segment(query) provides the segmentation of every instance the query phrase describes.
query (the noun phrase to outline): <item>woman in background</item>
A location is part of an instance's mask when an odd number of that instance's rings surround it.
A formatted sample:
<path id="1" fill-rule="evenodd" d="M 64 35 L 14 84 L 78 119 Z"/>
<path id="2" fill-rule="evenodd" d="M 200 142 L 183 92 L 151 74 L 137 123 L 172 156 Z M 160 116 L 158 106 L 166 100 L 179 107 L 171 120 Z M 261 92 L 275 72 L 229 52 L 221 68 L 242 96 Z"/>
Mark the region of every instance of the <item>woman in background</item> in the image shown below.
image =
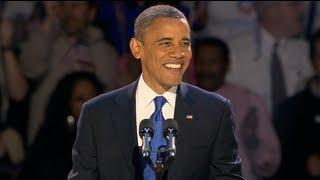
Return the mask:
<path id="1" fill-rule="evenodd" d="M 101 94 L 104 89 L 94 74 L 87 72 L 77 72 L 66 75 L 60 82 L 50 98 L 50 100 L 46 110 L 46 117 L 43 125 L 36 138 L 35 142 L 31 147 L 24 165 L 21 175 L 21 179 L 30 179 L 37 180 L 44 179 L 49 180 L 66 179 L 67 175 L 70 170 L 72 165 L 71 152 L 74 141 L 75 140 L 77 119 L 79 118 L 82 104 L 99 94 Z"/>

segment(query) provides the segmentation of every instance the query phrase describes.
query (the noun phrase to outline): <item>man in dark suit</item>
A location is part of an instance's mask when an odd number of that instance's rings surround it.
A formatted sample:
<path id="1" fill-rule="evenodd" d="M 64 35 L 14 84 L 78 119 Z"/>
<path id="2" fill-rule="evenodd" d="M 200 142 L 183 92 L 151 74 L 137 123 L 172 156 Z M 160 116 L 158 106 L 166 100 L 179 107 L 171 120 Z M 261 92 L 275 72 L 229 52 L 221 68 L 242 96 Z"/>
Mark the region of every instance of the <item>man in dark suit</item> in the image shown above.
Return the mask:
<path id="1" fill-rule="evenodd" d="M 138 80 L 127 86 L 100 96 L 89 101 L 83 107 L 78 126 L 78 132 L 73 151 L 73 167 L 69 175 L 69 180 L 111 180 L 120 180 L 141 179 L 150 180 L 156 178 L 143 162 L 138 148 L 141 143 L 137 130 L 140 121 L 145 118 L 152 119 L 153 123 L 159 123 L 163 119 L 174 118 L 178 123 L 180 129 L 176 144 L 176 158 L 170 166 L 165 175 L 165 179 L 179 180 L 198 179 L 196 180 L 213 179 L 220 180 L 243 179 L 241 175 L 241 162 L 238 156 L 237 144 L 234 134 L 233 114 L 230 108 L 230 102 L 221 96 L 181 82 L 182 77 L 188 66 L 192 55 L 191 48 L 190 29 L 186 18 L 180 11 L 173 7 L 164 5 L 159 5 L 148 8 L 139 15 L 135 23 L 134 36 L 129 43 L 133 56 L 141 61 L 142 69 L 142 74 Z M 158 99 L 164 99 L 159 112 Z M 160 113 L 159 118 L 154 120 L 154 113 Z M 153 140 L 159 130 L 155 129 Z"/>

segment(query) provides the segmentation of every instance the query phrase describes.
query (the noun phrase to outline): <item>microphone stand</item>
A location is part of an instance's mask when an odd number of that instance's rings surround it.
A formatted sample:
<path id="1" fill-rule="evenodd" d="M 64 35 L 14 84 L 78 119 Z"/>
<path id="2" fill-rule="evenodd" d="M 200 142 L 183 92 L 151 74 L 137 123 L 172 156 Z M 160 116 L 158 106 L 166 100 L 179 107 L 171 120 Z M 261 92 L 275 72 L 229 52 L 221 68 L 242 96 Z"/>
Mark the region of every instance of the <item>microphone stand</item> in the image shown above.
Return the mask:
<path id="1" fill-rule="evenodd" d="M 156 180 L 163 180 L 163 177 L 165 170 L 168 168 L 164 166 L 166 158 L 166 154 L 167 148 L 166 146 L 160 146 L 158 149 L 157 154 L 157 158 L 155 166 L 156 178 Z"/>
<path id="2" fill-rule="evenodd" d="M 169 149 L 165 146 L 160 146 L 158 149 L 157 154 L 157 158 L 155 163 L 154 164 L 149 155 L 148 156 L 144 156 L 143 158 L 146 162 L 156 174 L 156 180 L 163 180 L 166 171 L 169 167 L 175 158 L 175 154 L 170 153 Z"/>
<path id="3" fill-rule="evenodd" d="M 163 180 L 163 177 L 165 173 L 168 169 L 175 158 L 175 153 L 171 153 L 170 149 L 165 146 L 160 146 L 158 149 L 157 155 L 157 159 L 154 170 L 156 173 L 156 180 Z"/>

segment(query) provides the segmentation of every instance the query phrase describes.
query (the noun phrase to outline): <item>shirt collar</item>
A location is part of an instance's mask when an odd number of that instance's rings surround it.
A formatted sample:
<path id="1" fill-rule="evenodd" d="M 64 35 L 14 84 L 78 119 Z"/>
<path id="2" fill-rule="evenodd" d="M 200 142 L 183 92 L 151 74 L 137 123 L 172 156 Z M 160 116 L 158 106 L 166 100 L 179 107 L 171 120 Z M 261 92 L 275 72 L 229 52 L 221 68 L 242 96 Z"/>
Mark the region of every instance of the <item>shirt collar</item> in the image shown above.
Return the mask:
<path id="1" fill-rule="evenodd" d="M 137 101 L 139 102 L 141 106 L 145 108 L 146 107 L 152 103 L 153 103 L 153 99 L 157 96 L 164 96 L 170 106 L 174 107 L 175 102 L 176 98 L 177 86 L 172 87 L 167 91 L 162 94 L 158 94 L 149 87 L 145 82 L 141 73 L 139 80 L 136 93 L 137 97 Z"/>
<path id="2" fill-rule="evenodd" d="M 269 50 L 272 51 L 273 46 L 276 41 L 279 45 L 280 46 L 285 44 L 286 42 L 286 38 L 275 39 L 272 35 L 272 34 L 268 32 L 265 28 L 261 27 L 261 33 L 263 46 Z M 270 51 L 266 51 L 268 52 Z"/>
<path id="3" fill-rule="evenodd" d="M 262 37 L 262 41 L 265 45 L 272 46 L 276 40 L 275 39 L 266 29 L 262 27 L 261 30 Z"/>

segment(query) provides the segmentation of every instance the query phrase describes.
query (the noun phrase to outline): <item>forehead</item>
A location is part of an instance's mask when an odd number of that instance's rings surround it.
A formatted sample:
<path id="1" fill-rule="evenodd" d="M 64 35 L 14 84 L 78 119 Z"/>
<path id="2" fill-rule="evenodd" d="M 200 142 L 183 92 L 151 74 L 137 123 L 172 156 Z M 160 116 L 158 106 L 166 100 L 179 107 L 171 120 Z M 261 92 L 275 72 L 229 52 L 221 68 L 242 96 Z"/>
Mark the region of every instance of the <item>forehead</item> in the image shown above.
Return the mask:
<path id="1" fill-rule="evenodd" d="M 175 35 L 184 36 L 188 35 L 188 38 L 190 33 L 189 25 L 186 19 L 181 18 L 181 19 L 176 18 L 164 17 L 159 17 L 155 19 L 154 19 L 146 29 L 143 35 L 145 37 L 150 35 L 154 36 L 155 35 L 167 35 L 169 36 L 175 34 Z"/>
<path id="2" fill-rule="evenodd" d="M 214 45 L 210 45 L 204 44 L 206 45 L 200 45 L 197 49 L 196 57 L 198 60 L 199 61 L 205 60 L 212 59 L 220 60 L 222 58 L 221 49 L 218 47 Z"/>
<path id="3" fill-rule="evenodd" d="M 203 44 L 201 45 L 200 45 L 196 48 L 200 51 L 198 52 L 209 52 L 213 54 L 220 54 L 220 47 L 217 46 L 212 44 Z"/>

